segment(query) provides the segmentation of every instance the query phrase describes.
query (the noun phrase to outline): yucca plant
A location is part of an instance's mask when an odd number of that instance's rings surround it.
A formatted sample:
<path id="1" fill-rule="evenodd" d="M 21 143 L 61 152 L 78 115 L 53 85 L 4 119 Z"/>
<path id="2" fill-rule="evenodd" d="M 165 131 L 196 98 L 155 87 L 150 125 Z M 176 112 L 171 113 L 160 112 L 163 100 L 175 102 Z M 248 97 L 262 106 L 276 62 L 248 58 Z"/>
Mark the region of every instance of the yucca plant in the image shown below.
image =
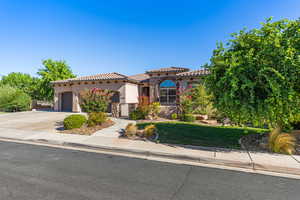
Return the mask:
<path id="1" fill-rule="evenodd" d="M 134 136 L 136 135 L 137 131 L 137 126 L 135 124 L 131 123 L 130 123 L 126 126 L 125 131 L 125 136 L 129 137 Z"/>
<path id="2" fill-rule="evenodd" d="M 291 134 L 285 133 L 281 133 L 281 128 L 276 128 L 270 133 L 269 140 L 269 147 L 271 151 L 278 153 L 283 153 L 291 155 L 292 154 L 295 152 L 296 138 Z"/>
<path id="3" fill-rule="evenodd" d="M 150 137 L 151 137 L 155 134 L 157 130 L 155 125 L 151 124 L 149 125 L 147 125 L 144 130 L 144 135 L 149 138 Z"/>

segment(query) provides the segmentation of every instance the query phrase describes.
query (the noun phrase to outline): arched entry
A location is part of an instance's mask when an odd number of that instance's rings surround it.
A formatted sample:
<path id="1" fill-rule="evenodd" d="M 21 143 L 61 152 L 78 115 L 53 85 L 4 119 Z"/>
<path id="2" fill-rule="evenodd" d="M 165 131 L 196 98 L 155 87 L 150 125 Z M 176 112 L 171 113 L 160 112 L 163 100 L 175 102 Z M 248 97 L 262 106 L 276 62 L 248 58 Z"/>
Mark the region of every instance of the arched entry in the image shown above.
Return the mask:
<path id="1" fill-rule="evenodd" d="M 73 102 L 73 96 L 72 92 L 64 92 L 63 94 L 62 92 L 61 98 L 62 102 L 61 100 L 61 111 L 68 112 L 72 112 Z"/>

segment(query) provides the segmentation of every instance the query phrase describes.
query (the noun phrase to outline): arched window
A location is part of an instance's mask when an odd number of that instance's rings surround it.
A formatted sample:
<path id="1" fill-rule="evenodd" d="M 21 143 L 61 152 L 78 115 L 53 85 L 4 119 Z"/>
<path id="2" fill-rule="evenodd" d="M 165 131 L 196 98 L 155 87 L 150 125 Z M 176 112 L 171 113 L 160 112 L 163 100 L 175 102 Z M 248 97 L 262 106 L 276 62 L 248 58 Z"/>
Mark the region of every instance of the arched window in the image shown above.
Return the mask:
<path id="1" fill-rule="evenodd" d="M 165 105 L 176 104 L 176 83 L 171 80 L 164 80 L 160 85 L 160 103 Z"/>

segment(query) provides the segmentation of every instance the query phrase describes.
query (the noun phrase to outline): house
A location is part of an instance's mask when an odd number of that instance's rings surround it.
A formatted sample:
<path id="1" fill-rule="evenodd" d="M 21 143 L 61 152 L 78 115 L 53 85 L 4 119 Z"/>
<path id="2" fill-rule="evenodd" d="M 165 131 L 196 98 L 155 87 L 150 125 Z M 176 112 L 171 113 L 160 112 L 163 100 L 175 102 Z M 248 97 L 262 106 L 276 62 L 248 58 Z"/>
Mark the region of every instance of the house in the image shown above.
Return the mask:
<path id="1" fill-rule="evenodd" d="M 135 108 L 139 101 L 139 97 L 147 97 L 151 103 L 157 101 L 161 103 L 162 107 L 162 111 L 168 114 L 176 110 L 176 106 L 178 98 L 178 91 L 194 84 L 199 83 L 199 78 L 208 74 L 210 72 L 206 69 L 191 71 L 187 68 L 179 67 L 168 67 L 154 70 L 149 70 L 142 74 L 127 76 L 117 73 L 109 73 L 90 76 L 86 76 L 64 80 L 61 80 L 52 82 L 55 91 L 54 100 L 54 107 L 55 111 L 64 111 L 81 112 L 80 103 L 80 92 L 87 89 L 97 88 L 118 91 L 117 96 L 113 98 L 113 102 L 118 104 L 120 116 L 125 117 Z"/>

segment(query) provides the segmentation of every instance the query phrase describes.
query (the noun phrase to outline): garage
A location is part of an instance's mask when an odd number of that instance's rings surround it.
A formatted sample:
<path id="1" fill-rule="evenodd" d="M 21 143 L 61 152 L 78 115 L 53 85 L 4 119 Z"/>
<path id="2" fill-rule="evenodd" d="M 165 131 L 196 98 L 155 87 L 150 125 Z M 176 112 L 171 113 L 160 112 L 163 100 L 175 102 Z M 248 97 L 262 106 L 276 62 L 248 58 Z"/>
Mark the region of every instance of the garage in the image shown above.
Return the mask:
<path id="1" fill-rule="evenodd" d="M 128 77 L 124 75 L 116 73 L 108 73 L 104 74 L 100 74 L 91 76 L 87 76 L 55 81 L 51 82 L 54 88 L 54 111 L 63 111 L 82 112 L 80 105 L 81 93 L 88 90 L 99 89 L 113 91 L 117 92 L 112 98 L 112 102 L 113 106 L 111 105 L 108 106 L 108 111 L 112 112 L 117 116 L 127 117 L 129 115 L 128 110 L 129 104 L 138 104 L 138 89 L 139 83 L 135 80 Z"/>
<path id="2" fill-rule="evenodd" d="M 61 110 L 65 112 L 72 112 L 73 102 L 73 96 L 72 92 L 66 92 L 62 93 L 62 95 L 61 100 L 62 98 L 61 106 Z"/>

